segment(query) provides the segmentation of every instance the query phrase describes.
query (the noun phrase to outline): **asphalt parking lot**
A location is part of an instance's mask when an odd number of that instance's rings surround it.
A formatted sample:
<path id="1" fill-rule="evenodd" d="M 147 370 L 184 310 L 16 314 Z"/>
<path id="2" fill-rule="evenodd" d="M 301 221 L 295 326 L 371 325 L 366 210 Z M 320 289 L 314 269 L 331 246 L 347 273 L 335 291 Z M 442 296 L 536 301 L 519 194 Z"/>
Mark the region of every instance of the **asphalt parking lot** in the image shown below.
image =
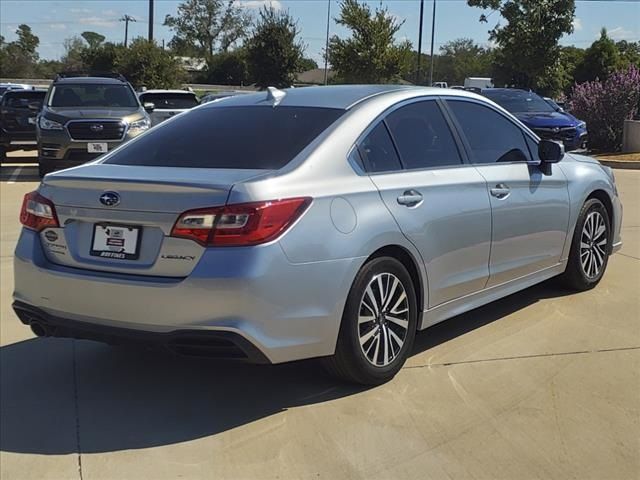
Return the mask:
<path id="1" fill-rule="evenodd" d="M 0 426 L 0 476 L 3 480 L 18 479 L 340 479 L 640 479 L 640 171 L 615 171 L 624 204 L 623 249 L 611 259 L 604 279 L 595 290 L 579 294 L 558 290 L 551 281 L 445 322 L 418 335 L 414 354 L 396 379 L 381 387 L 365 389 L 333 383 L 312 361 L 276 366 L 253 366 L 127 350 L 85 341 L 36 338 L 11 312 L 12 252 L 19 233 L 18 214 L 23 194 L 37 187 L 37 168 L 19 163 L 2 166 L 0 190 L 1 217 Z"/>

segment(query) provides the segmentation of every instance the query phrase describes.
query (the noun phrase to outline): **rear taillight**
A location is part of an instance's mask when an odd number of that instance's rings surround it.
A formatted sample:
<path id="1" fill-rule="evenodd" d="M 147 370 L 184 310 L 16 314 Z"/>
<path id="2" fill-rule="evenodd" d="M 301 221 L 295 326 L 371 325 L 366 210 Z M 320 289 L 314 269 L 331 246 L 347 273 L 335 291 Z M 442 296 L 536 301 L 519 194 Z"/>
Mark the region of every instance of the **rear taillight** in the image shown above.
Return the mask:
<path id="1" fill-rule="evenodd" d="M 42 196 L 35 191 L 25 194 L 20 214 L 20 222 L 26 227 L 36 231 L 40 231 L 46 228 L 54 227 L 59 227 L 59 224 L 54 205 L 50 200 Z"/>
<path id="2" fill-rule="evenodd" d="M 289 199 L 231 205 L 220 207 L 192 210 L 186 212 L 181 215 L 174 226 L 171 233 L 172 237 L 188 238 L 206 246 L 245 246 L 256 245 L 268 242 L 276 238 L 298 219 L 311 202 L 311 198 L 294 198 Z"/>

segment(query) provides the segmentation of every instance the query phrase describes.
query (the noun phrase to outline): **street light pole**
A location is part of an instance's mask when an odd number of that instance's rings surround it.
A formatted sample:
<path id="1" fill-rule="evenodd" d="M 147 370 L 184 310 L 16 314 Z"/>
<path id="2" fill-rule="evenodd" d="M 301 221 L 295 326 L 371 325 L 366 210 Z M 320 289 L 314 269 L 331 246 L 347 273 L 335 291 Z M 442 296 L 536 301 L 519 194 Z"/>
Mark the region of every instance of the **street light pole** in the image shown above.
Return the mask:
<path id="1" fill-rule="evenodd" d="M 430 64 L 430 68 L 429 85 L 432 86 L 433 84 L 434 59 L 434 47 L 435 31 L 436 9 L 436 0 L 433 0 L 433 9 L 432 22 L 431 43 Z"/>
<path id="2" fill-rule="evenodd" d="M 148 38 L 149 42 L 152 42 L 154 33 L 153 34 L 154 20 L 154 0 L 149 0 L 148 31 Z"/>
<path id="3" fill-rule="evenodd" d="M 328 54 L 329 42 L 330 22 L 331 0 L 328 0 L 327 11 L 326 39 L 325 52 L 324 78 L 324 84 L 327 85 L 328 83 Z"/>
<path id="4" fill-rule="evenodd" d="M 423 28 L 424 6 L 424 0 L 421 0 L 420 5 L 419 28 L 418 53 L 417 57 L 416 80 L 416 85 L 420 85 L 421 64 L 422 44 Z"/>
<path id="5" fill-rule="evenodd" d="M 131 22 L 136 22 L 136 19 L 131 16 L 127 14 L 126 14 L 118 20 L 122 21 L 120 22 L 125 22 L 125 26 L 124 45 L 126 49 L 128 42 L 128 23 Z"/>

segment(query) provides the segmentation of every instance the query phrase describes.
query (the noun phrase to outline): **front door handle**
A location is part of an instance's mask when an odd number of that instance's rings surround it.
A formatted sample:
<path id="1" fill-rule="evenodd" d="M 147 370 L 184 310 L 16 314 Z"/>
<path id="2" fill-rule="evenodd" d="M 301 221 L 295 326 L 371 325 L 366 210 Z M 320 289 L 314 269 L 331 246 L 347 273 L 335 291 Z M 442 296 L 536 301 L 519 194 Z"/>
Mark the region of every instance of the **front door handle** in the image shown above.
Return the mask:
<path id="1" fill-rule="evenodd" d="M 408 190 L 398 197 L 397 200 L 398 204 L 403 205 L 409 207 L 413 207 L 419 205 L 423 200 L 423 196 L 418 191 L 411 189 L 413 190 Z"/>
<path id="2" fill-rule="evenodd" d="M 491 195 L 499 199 L 505 198 L 510 194 L 510 190 L 508 186 L 506 185 L 501 183 L 490 189 L 490 191 Z"/>

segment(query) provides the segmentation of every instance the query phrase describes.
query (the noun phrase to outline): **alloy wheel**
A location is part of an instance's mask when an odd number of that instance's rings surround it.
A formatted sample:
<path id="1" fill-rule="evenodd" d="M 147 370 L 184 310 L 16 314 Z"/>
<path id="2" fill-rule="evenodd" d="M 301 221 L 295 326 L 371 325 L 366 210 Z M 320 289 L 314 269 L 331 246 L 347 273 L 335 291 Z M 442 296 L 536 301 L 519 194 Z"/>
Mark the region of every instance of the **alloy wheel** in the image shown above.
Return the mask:
<path id="1" fill-rule="evenodd" d="M 390 273 L 381 273 L 374 276 L 367 286 L 361 300 L 359 309 L 358 326 L 359 343 L 362 351 L 369 362 L 376 367 L 385 367 L 392 363 L 399 355 L 407 337 L 410 315 L 408 298 L 404 285 L 396 276 Z"/>
<path id="2" fill-rule="evenodd" d="M 591 279 L 595 278 L 600 274 L 606 259 L 606 251 L 608 242 L 607 231 L 605 220 L 600 212 L 594 211 L 589 213 L 584 224 L 581 237 L 580 248 L 580 260 L 583 271 L 587 277 Z"/>

